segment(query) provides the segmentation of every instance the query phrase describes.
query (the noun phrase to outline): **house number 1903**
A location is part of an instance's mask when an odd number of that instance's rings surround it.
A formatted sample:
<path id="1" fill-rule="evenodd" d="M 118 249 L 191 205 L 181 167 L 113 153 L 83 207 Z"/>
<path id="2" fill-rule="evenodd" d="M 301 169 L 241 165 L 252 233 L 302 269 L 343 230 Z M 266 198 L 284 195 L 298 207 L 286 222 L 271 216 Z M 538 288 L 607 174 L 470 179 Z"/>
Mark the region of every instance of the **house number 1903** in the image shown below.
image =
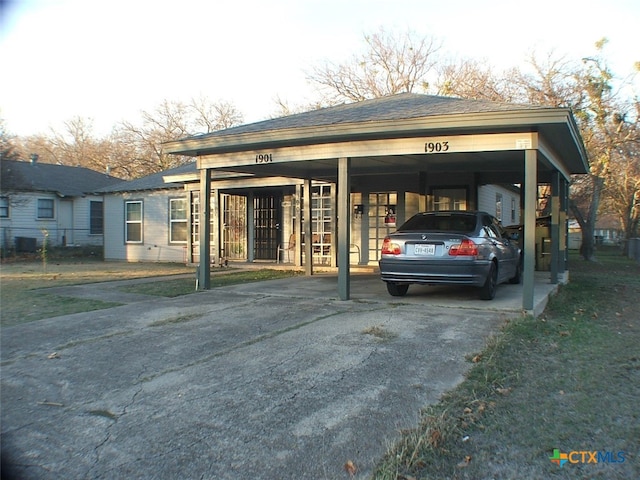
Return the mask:
<path id="1" fill-rule="evenodd" d="M 445 152 L 449 150 L 449 142 L 447 141 L 443 141 L 441 142 L 429 142 L 425 143 L 425 153 L 434 153 Z"/>
<path id="2" fill-rule="evenodd" d="M 255 163 L 259 164 L 264 163 L 269 163 L 273 161 L 272 154 L 257 154 L 255 157 Z"/>

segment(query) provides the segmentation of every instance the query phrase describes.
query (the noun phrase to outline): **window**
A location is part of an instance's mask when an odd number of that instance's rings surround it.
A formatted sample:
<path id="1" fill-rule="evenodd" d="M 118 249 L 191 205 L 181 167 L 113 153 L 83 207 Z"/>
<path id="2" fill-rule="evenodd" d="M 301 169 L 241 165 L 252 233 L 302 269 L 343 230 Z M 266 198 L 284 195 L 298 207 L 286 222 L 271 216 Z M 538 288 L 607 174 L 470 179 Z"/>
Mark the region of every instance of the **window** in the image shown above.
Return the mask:
<path id="1" fill-rule="evenodd" d="M 37 219 L 54 219 L 54 199 L 37 199 Z"/>
<path id="2" fill-rule="evenodd" d="M 439 211 L 448 210 L 466 210 L 467 206 L 467 190 L 464 188 L 438 188 L 433 190 L 433 210 Z"/>
<path id="3" fill-rule="evenodd" d="M 142 243 L 143 211 L 143 206 L 142 201 L 127 201 L 125 205 L 125 241 L 128 243 Z"/>
<path id="4" fill-rule="evenodd" d="M 90 217 L 89 221 L 90 225 L 90 234 L 95 235 L 100 235 L 104 233 L 103 228 L 103 202 L 99 201 L 90 201 Z"/>
<path id="5" fill-rule="evenodd" d="M 8 218 L 9 216 L 9 198 L 4 196 L 0 198 L 0 218 Z"/>
<path id="6" fill-rule="evenodd" d="M 503 199 L 503 195 L 500 193 L 496 193 L 496 210 L 495 217 L 500 221 L 502 221 L 502 215 Z"/>
<path id="7" fill-rule="evenodd" d="M 516 220 L 516 213 L 515 200 L 513 197 L 511 200 L 511 223 L 514 223 Z"/>
<path id="8" fill-rule="evenodd" d="M 183 199 L 170 199 L 170 213 L 169 218 L 170 226 L 169 230 L 170 234 L 169 242 L 173 243 L 186 243 L 187 241 L 188 230 L 187 219 L 187 200 L 182 198 Z"/>

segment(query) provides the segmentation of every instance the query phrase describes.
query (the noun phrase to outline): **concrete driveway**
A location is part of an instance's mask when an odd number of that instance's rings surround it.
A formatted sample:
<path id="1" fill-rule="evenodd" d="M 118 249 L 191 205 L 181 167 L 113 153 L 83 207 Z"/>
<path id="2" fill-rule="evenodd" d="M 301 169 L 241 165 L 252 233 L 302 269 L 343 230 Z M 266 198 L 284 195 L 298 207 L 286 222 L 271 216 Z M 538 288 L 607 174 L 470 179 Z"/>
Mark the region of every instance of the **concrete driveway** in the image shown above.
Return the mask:
<path id="1" fill-rule="evenodd" d="M 353 275 L 351 301 L 337 300 L 336 277 L 319 275 L 226 287 L 171 299 L 129 296 L 115 289 L 116 283 L 71 288 L 64 294 L 109 297 L 114 294 L 130 304 L 105 310 L 59 317 L 2 329 L 2 453 L 3 479 L 9 468 L 20 479 L 334 479 L 349 478 L 343 466 L 350 459 L 358 468 L 357 479 L 370 476 L 376 463 L 401 429 L 415 426 L 421 406 L 439 401 L 441 394 L 459 383 L 470 365 L 464 357 L 483 348 L 488 336 L 497 332 L 505 320 L 518 315 L 518 286 L 502 285 L 494 302 L 476 301 L 473 293 L 415 287 L 406 298 L 391 298 L 377 275 Z M 515 307 L 499 306 L 515 295 Z"/>

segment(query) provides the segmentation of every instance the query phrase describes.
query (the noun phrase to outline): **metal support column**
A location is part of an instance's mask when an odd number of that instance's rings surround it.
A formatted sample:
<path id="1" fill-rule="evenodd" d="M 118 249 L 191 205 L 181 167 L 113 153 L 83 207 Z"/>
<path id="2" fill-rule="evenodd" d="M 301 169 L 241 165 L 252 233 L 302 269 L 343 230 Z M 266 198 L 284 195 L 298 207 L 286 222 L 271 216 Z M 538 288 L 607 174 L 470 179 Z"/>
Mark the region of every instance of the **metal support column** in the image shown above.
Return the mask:
<path id="1" fill-rule="evenodd" d="M 210 244 L 211 230 L 210 226 L 211 212 L 211 178 L 209 169 L 202 169 L 200 172 L 200 214 L 199 225 L 200 229 L 199 236 L 199 256 L 198 279 L 198 290 L 206 290 L 210 289 L 210 266 L 211 262 L 210 249 Z"/>
<path id="2" fill-rule="evenodd" d="M 537 150 L 531 149 L 527 149 L 524 154 L 524 226 L 524 260 L 523 283 L 523 304 L 522 306 L 524 310 L 533 310 L 534 302 L 535 264 L 535 236 L 536 214 L 537 188 Z"/>
<path id="3" fill-rule="evenodd" d="M 350 261 L 349 257 L 350 253 L 350 218 L 351 214 L 350 207 L 350 169 L 351 163 L 350 158 L 338 158 L 338 203 L 337 207 L 338 227 L 338 289 L 340 300 L 349 300 L 350 296 Z"/>

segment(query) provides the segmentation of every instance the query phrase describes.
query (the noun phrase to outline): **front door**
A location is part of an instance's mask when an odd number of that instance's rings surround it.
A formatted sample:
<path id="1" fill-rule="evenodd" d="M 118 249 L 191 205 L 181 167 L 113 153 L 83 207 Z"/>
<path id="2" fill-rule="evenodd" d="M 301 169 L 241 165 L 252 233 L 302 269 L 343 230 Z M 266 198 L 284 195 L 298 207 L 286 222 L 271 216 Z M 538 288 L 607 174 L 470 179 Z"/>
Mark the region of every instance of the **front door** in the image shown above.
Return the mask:
<path id="1" fill-rule="evenodd" d="M 283 198 L 281 194 L 270 194 L 256 194 L 254 198 L 254 211 L 255 241 L 254 258 L 257 260 L 276 260 L 279 240 L 279 225 L 281 221 L 282 213 L 282 208 L 281 206 Z"/>
<path id="2" fill-rule="evenodd" d="M 57 243 L 63 246 L 72 245 L 74 244 L 73 208 L 73 203 L 69 200 L 62 200 L 59 202 L 58 223 L 58 231 L 60 236 L 57 240 Z"/>
<path id="3" fill-rule="evenodd" d="M 247 244 L 247 222 L 246 217 L 247 209 L 246 196 L 232 195 L 222 195 L 223 213 L 222 233 L 223 239 L 222 243 L 223 247 L 222 256 L 227 259 L 238 260 L 247 260 L 246 250 Z"/>

